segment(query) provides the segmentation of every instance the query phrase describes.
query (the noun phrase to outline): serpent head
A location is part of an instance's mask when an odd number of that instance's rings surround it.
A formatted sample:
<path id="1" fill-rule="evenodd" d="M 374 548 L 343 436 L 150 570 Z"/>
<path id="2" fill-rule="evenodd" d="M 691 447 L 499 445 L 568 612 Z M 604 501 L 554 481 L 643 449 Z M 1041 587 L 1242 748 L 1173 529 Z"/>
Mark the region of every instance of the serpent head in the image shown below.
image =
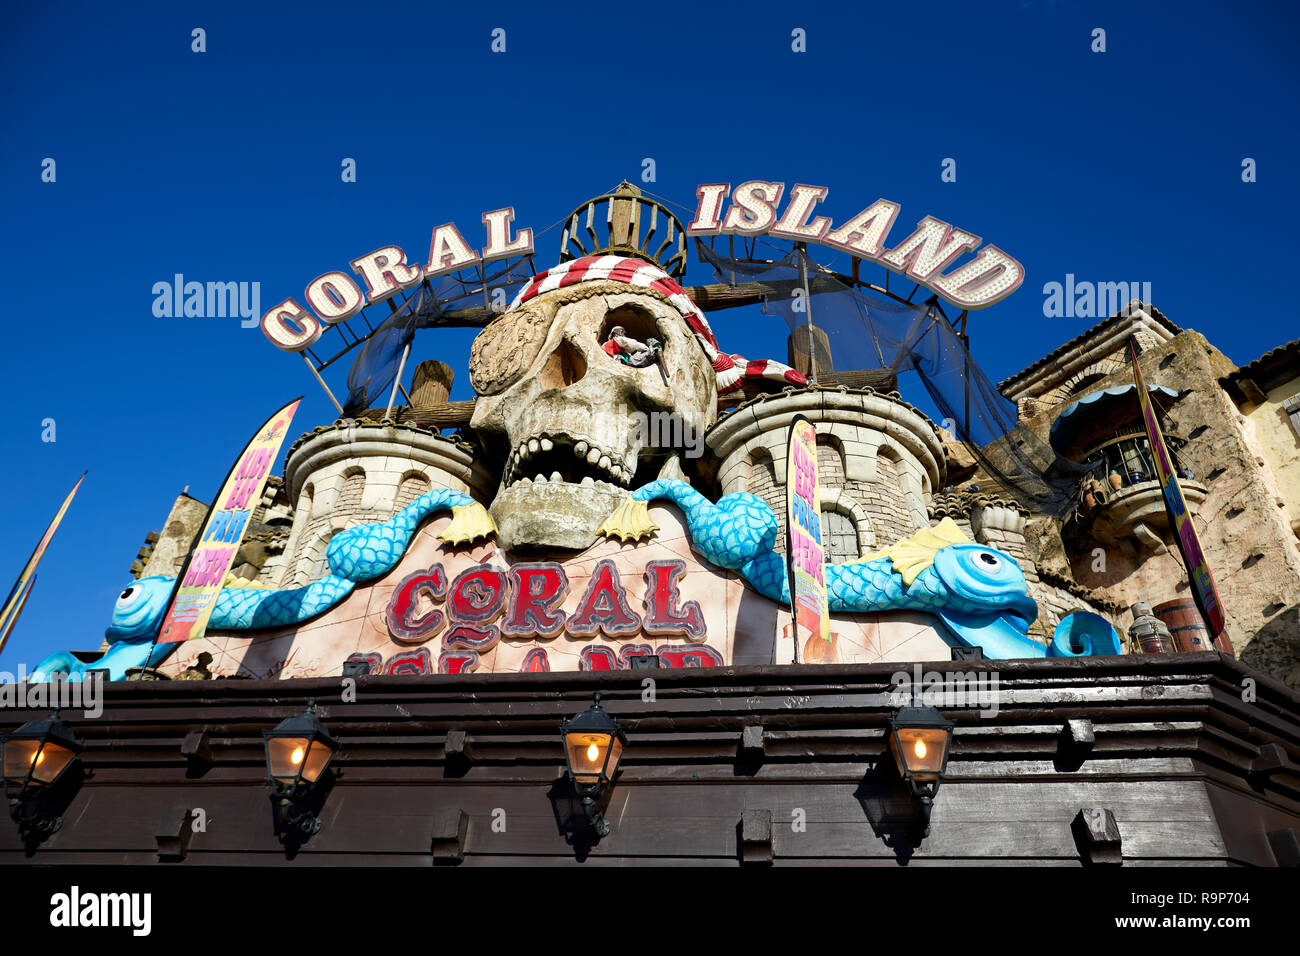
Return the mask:
<path id="1" fill-rule="evenodd" d="M 106 630 L 106 638 L 113 643 L 135 641 L 152 636 L 157 627 L 176 579 L 157 576 L 152 576 L 135 580 L 121 592 L 113 609 L 110 626 Z"/>
<path id="2" fill-rule="evenodd" d="M 938 551 L 935 556 L 934 569 L 940 580 L 957 600 L 954 605 L 935 611 L 948 628 L 969 645 L 983 647 L 986 658 L 1044 657 L 1045 647 L 1027 636 L 1027 629 L 1037 616 L 1038 606 L 1028 594 L 1027 583 L 1019 566 L 1010 556 L 984 545 L 956 544 Z"/>

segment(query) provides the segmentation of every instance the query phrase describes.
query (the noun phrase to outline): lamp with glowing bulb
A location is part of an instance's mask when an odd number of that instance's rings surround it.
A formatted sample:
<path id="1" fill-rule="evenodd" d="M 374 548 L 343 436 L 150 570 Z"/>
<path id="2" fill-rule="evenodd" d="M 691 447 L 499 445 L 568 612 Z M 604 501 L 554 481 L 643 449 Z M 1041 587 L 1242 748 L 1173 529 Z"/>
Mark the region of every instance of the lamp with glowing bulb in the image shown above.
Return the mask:
<path id="1" fill-rule="evenodd" d="M 338 748 L 338 741 L 330 735 L 315 713 L 315 698 L 309 698 L 305 712 L 283 721 L 272 730 L 263 731 L 269 779 L 278 802 L 282 821 L 309 836 L 320 831 L 321 823 L 314 813 L 295 810 L 295 805 L 308 795 L 321 779 Z"/>
<path id="2" fill-rule="evenodd" d="M 946 719 L 935 707 L 902 707 L 889 720 L 889 747 L 901 775 L 908 784 L 911 792 L 920 799 L 925 836 L 929 833 L 930 815 L 934 798 L 946 770 L 954 722 Z"/>
<path id="3" fill-rule="evenodd" d="M 615 720 L 600 705 L 600 692 L 596 690 L 593 705 L 585 711 L 562 722 L 560 729 L 563 738 L 569 777 L 577 794 L 581 799 L 584 815 L 596 834 L 603 837 L 610 833 L 610 827 L 597 805 L 599 799 L 614 777 L 626 742 L 626 737 Z"/>
<path id="4" fill-rule="evenodd" d="M 83 749 L 82 743 L 60 719 L 57 710 L 48 717 L 26 723 L 10 734 L 0 735 L 4 781 L 4 793 L 9 803 L 11 818 L 23 828 L 47 834 L 55 832 L 63 824 L 60 816 L 42 809 L 41 800 L 65 774 Z"/>

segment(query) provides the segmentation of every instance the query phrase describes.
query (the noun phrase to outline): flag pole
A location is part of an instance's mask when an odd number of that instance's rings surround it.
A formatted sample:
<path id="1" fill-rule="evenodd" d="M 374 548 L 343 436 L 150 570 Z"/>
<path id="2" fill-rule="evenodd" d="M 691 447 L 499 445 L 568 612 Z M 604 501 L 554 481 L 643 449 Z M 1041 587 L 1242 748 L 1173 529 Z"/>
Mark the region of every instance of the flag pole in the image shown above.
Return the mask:
<path id="1" fill-rule="evenodd" d="M 13 613 L 0 631 L 0 652 L 2 652 L 25 606 L 27 600 L 36 582 L 37 576 L 33 575 L 20 597 Z"/>
<path id="2" fill-rule="evenodd" d="M 3 632 L 29 579 L 34 575 L 37 566 L 42 558 L 88 471 L 86 471 L 77 481 L 41 538 L 11 591 L 0 614 L 0 632 Z"/>

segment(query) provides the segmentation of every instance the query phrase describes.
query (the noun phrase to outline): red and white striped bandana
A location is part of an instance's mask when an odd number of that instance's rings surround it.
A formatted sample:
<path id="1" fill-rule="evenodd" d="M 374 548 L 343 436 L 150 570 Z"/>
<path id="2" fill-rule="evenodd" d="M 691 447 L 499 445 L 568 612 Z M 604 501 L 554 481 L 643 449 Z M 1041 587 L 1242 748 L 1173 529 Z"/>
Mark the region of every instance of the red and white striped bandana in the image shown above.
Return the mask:
<path id="1" fill-rule="evenodd" d="M 635 287 L 652 289 L 663 295 L 686 319 L 716 373 L 718 394 L 724 395 L 742 388 L 744 379 L 765 379 L 795 385 L 807 385 L 805 376 L 786 365 L 770 360 L 748 361 L 742 355 L 722 353 L 703 314 L 679 284 L 660 268 L 643 260 L 612 255 L 579 258 L 560 264 L 533 277 L 519 292 L 510 306 L 511 311 L 537 295 L 584 282 L 602 280 L 619 282 Z"/>

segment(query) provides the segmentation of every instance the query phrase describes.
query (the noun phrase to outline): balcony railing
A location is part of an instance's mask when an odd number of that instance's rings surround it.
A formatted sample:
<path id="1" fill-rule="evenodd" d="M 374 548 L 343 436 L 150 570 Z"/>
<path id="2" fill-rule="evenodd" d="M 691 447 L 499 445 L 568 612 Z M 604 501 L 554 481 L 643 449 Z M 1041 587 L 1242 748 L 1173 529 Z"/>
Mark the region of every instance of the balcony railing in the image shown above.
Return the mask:
<path id="1" fill-rule="evenodd" d="M 1090 481 L 1097 481 L 1107 490 L 1113 490 L 1159 479 L 1155 457 L 1145 434 L 1139 433 L 1116 438 L 1086 454 L 1084 463 L 1091 466 L 1081 482 L 1086 487 Z M 1171 463 L 1180 478 L 1193 479 L 1196 475 L 1181 463 L 1175 450 L 1185 445 L 1185 441 L 1175 436 L 1165 436 Z M 1111 476 L 1117 476 L 1119 488 L 1115 488 L 1116 482 Z"/>

